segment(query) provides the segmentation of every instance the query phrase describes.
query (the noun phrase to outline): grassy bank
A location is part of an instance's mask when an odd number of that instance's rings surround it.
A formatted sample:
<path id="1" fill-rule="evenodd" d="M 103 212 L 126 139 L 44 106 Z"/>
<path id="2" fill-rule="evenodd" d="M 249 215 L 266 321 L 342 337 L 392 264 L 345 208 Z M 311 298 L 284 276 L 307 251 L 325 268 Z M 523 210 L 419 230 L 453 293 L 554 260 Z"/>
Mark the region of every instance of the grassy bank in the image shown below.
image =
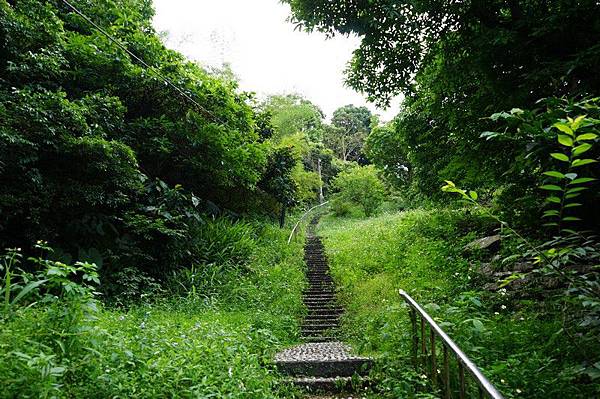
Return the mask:
<path id="1" fill-rule="evenodd" d="M 410 327 L 407 312 L 397 292 L 401 287 L 419 301 L 485 373 L 507 398 L 590 398 L 599 394 L 599 385 L 580 373 L 582 366 L 594 359 L 594 353 L 598 353 L 598 342 L 587 341 L 564 324 L 563 303 L 550 297 L 542 301 L 521 298 L 508 291 L 489 292 L 483 289 L 485 282 L 478 269 L 492 256 L 481 251 L 468 253 L 463 250 L 464 245 L 477 238 L 493 232 L 495 226 L 488 218 L 470 211 L 437 209 L 428 211 L 416 210 L 364 219 L 323 218 L 319 227 L 340 293 L 348 311 L 344 323 L 346 337 L 365 353 L 374 354 L 380 358 L 375 374 L 383 397 L 425 397 L 429 395 L 416 393 L 415 388 L 426 384 L 426 379 L 412 370 L 409 359 Z M 510 253 L 513 243 L 506 242 L 502 251 L 504 256 Z"/>
<path id="2" fill-rule="evenodd" d="M 100 398 L 116 397 L 275 398 L 294 398 L 294 392 L 281 384 L 279 376 L 269 364 L 276 350 L 295 341 L 298 334 L 298 324 L 303 308 L 300 294 L 304 283 L 302 269 L 302 243 L 300 239 L 287 246 L 286 241 L 288 232 L 269 225 L 255 225 L 257 248 L 245 271 L 220 277 L 210 296 L 192 291 L 183 299 L 166 296 L 125 310 L 104 307 L 97 301 L 83 301 L 60 297 L 51 302 L 40 301 L 16 308 L 4 315 L 0 332 L 0 397 L 65 398 L 71 397 Z"/>

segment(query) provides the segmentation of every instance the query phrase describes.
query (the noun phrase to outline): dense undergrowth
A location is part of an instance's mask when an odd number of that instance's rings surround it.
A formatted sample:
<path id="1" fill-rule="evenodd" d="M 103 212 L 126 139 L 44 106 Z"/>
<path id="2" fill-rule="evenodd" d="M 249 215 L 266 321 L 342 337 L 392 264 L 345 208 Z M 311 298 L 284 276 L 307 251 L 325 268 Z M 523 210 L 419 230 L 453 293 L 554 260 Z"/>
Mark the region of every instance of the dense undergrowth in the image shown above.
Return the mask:
<path id="1" fill-rule="evenodd" d="M 217 275 L 210 291 L 205 280 L 188 281 L 193 272 L 179 275 L 178 282 L 187 281 L 190 289 L 177 295 L 166 292 L 153 298 L 143 297 L 127 308 L 102 306 L 92 287 L 84 284 L 79 273 L 66 273 L 65 278 L 51 277 L 70 267 L 59 262 L 41 260 L 47 268 L 40 272 L 47 281 L 29 293 L 17 303 L 12 303 L 23 289 L 14 261 L 11 300 L 2 314 L 2 327 L 0 331 L 0 372 L 3 386 L 0 397 L 62 398 L 73 397 L 91 398 L 124 397 L 287 398 L 295 396 L 292 389 L 280 384 L 279 376 L 270 365 L 273 353 L 282 346 L 294 342 L 298 333 L 298 321 L 303 310 L 300 293 L 303 285 L 302 260 L 302 239 L 286 245 L 288 229 L 279 229 L 269 224 L 253 223 L 253 232 L 257 235 L 252 244 L 256 247 L 244 271 L 229 268 Z M 65 289 L 68 285 L 77 290 Z"/>
<path id="2" fill-rule="evenodd" d="M 588 367 L 598 361 L 599 345 L 597 339 L 578 326 L 578 321 L 564 316 L 577 313 L 577 305 L 563 301 L 565 296 L 549 293 L 539 298 L 522 296 L 520 292 L 503 289 L 493 292 L 484 290 L 484 280 L 480 271 L 481 264 L 492 256 L 483 251 L 465 252 L 462 248 L 474 239 L 492 233 L 497 226 L 486 215 L 467 210 L 432 209 L 409 211 L 366 219 L 323 218 L 318 231 L 323 236 L 334 278 L 339 286 L 341 297 L 347 309 L 344 325 L 345 335 L 356 347 L 379 358 L 375 374 L 382 397 L 429 397 L 430 388 L 417 389 L 427 385 L 427 378 L 413 370 L 410 359 L 411 328 L 407 309 L 402 302 L 397 290 L 404 289 L 425 307 L 507 398 L 589 398 L 597 396 L 600 389 Z M 501 252 L 503 257 L 515 250 L 515 242 L 505 240 Z"/>

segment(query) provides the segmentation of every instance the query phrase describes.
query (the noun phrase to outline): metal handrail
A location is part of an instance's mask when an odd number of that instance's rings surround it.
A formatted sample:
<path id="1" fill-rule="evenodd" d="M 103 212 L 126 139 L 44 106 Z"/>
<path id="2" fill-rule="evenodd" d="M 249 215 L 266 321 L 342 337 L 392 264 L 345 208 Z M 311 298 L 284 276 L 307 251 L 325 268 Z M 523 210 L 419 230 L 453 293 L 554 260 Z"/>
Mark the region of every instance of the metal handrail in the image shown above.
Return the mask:
<path id="1" fill-rule="evenodd" d="M 287 243 L 290 244 L 291 241 L 298 227 L 302 221 L 309 213 L 315 209 L 325 205 L 329 203 L 329 200 L 318 205 L 314 206 L 304 213 L 295 225 L 291 232 Z"/>
<path id="2" fill-rule="evenodd" d="M 413 363 L 418 367 L 419 335 L 417 331 L 417 312 L 420 316 L 421 344 L 421 355 L 429 358 L 431 379 L 435 387 L 437 384 L 437 372 L 436 335 L 443 341 L 443 356 L 444 368 L 442 376 L 443 380 L 444 398 L 447 399 L 451 398 L 452 392 L 450 385 L 449 370 L 449 361 L 448 350 L 452 351 L 455 355 L 457 360 L 459 373 L 459 395 L 460 399 L 464 399 L 466 394 L 466 385 L 464 372 L 465 368 L 471 375 L 477 384 L 480 398 L 484 398 L 484 393 L 488 398 L 497 399 L 503 399 L 503 397 L 499 392 L 481 372 L 477 367 L 446 333 L 439 326 L 415 300 L 403 290 L 399 290 L 400 296 L 406 301 L 410 308 L 410 315 L 413 331 Z M 430 334 L 429 341 L 430 353 L 427 357 L 426 328 L 425 324 L 429 324 Z"/>

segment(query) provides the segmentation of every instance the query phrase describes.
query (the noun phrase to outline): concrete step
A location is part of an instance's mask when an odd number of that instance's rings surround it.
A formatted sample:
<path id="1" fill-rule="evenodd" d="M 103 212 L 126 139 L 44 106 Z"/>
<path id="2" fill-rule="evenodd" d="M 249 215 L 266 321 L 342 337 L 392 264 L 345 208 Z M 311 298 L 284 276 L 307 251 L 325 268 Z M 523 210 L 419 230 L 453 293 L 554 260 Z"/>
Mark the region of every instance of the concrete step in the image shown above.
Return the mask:
<path id="1" fill-rule="evenodd" d="M 321 324 L 305 324 L 301 326 L 301 332 L 302 334 L 306 333 L 310 333 L 312 336 L 316 332 L 322 333 L 322 332 L 326 330 L 336 329 L 340 326 L 339 325 L 335 323 L 325 323 Z"/>
<path id="2" fill-rule="evenodd" d="M 327 305 L 332 304 L 336 304 L 336 302 L 334 298 L 315 298 L 313 299 L 305 299 L 304 302 L 306 305 L 311 304 L 325 304 Z"/>
<path id="3" fill-rule="evenodd" d="M 354 375 L 366 374 L 372 366 L 372 360 L 364 358 L 350 358 L 338 360 L 303 360 L 277 361 L 277 368 L 284 373 L 293 376 L 338 377 L 350 377 Z"/>
<path id="4" fill-rule="evenodd" d="M 366 395 L 366 391 L 372 384 L 371 380 L 367 377 L 353 376 L 355 377 L 331 377 L 327 378 L 321 377 L 300 377 L 285 379 L 286 383 L 294 385 L 312 395 L 308 398 L 317 399 L 367 399 Z M 312 396 L 313 393 L 319 396 Z"/>
<path id="5" fill-rule="evenodd" d="M 333 315 L 329 316 L 325 316 L 321 315 L 318 317 L 314 317 L 310 318 L 308 317 L 304 320 L 304 324 L 316 324 L 320 323 L 327 324 L 335 324 L 333 323 L 339 324 L 340 319 L 339 316 Z"/>
<path id="6" fill-rule="evenodd" d="M 301 332 L 301 337 L 305 338 L 310 337 L 320 337 L 336 335 L 334 330 L 336 329 L 334 328 L 330 328 L 328 329 L 320 329 L 308 330 L 302 329 Z"/>
<path id="7" fill-rule="evenodd" d="M 339 308 L 308 308 L 308 313 L 307 317 L 310 316 L 323 316 L 334 317 L 332 316 L 340 317 L 343 312 L 343 309 Z"/>
<path id="8" fill-rule="evenodd" d="M 313 295 L 322 296 L 326 295 L 335 296 L 336 293 L 332 290 L 328 290 L 315 289 L 311 290 L 308 290 L 303 292 L 303 296 L 309 296 Z"/>
<path id="9" fill-rule="evenodd" d="M 305 305 L 308 309 L 310 311 L 314 311 L 312 312 L 323 310 L 328 311 L 332 310 L 342 312 L 343 310 L 337 303 L 333 302 L 319 302 L 315 303 L 305 303 Z"/>
<path id="10" fill-rule="evenodd" d="M 304 341 L 308 343 L 323 343 L 334 342 L 338 341 L 338 337 L 328 336 L 301 336 L 302 341 Z"/>

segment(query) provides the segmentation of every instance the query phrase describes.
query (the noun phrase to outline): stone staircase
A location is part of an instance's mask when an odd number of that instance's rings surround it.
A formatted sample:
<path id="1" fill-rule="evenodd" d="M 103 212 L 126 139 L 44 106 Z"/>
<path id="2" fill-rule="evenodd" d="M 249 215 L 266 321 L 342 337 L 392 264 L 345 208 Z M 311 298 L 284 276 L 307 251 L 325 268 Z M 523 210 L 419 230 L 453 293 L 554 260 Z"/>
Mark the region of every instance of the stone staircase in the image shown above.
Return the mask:
<path id="1" fill-rule="evenodd" d="M 354 391 L 363 386 L 367 380 L 362 377 L 367 374 L 372 364 L 372 359 L 352 355 L 350 347 L 337 340 L 336 333 L 343 310 L 336 301 L 334 283 L 329 273 L 329 269 L 321 241 L 313 232 L 314 225 L 318 222 L 316 217 L 309 228 L 305 250 L 305 257 L 309 287 L 302 295 L 308 312 L 301 328 L 301 338 L 305 343 L 280 352 L 275 357 L 275 362 L 279 370 L 288 375 L 293 383 L 311 393 L 346 393 Z"/>

